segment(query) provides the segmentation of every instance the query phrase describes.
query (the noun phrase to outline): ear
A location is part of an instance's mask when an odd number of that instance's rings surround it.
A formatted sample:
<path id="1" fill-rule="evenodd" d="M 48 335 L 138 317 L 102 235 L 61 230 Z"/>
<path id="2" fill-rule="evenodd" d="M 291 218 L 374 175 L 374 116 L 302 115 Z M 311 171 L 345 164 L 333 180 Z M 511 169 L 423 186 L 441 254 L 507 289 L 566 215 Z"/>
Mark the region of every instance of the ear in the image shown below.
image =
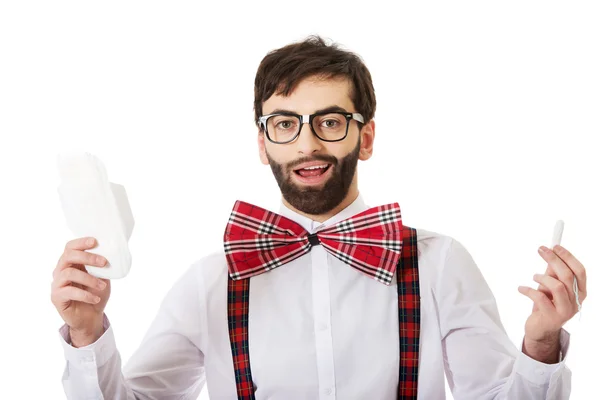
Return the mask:
<path id="1" fill-rule="evenodd" d="M 269 163 L 268 159 L 266 155 L 265 142 L 265 135 L 263 131 L 259 129 L 258 134 L 257 140 L 258 142 L 259 155 L 261 162 L 265 165 L 269 165 Z"/>
<path id="2" fill-rule="evenodd" d="M 370 122 L 364 125 L 360 133 L 361 137 L 361 147 L 359 153 L 359 160 L 367 160 L 372 156 L 374 139 L 375 135 L 375 123 L 373 119 Z"/>

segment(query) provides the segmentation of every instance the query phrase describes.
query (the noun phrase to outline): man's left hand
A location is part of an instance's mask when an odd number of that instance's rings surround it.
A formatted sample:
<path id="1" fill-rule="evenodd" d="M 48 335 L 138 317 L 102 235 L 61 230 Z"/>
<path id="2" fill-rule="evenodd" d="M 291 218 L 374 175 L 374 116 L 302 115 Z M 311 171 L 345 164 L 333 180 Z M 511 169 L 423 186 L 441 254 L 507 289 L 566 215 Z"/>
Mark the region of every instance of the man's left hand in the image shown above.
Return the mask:
<path id="1" fill-rule="evenodd" d="M 534 303 L 532 314 L 528 318 L 525 325 L 525 337 L 522 350 L 531 357 L 543 362 L 549 362 L 557 361 L 560 329 L 568 321 L 578 312 L 578 308 L 574 291 L 574 279 L 577 279 L 579 303 L 582 304 L 587 295 L 586 272 L 583 264 L 562 246 L 557 245 L 551 250 L 543 246 L 538 251 L 542 258 L 549 263 L 545 274 L 534 274 L 534 280 L 540 284 L 537 290 L 529 287 L 519 287 L 519 291 L 531 299 Z"/>

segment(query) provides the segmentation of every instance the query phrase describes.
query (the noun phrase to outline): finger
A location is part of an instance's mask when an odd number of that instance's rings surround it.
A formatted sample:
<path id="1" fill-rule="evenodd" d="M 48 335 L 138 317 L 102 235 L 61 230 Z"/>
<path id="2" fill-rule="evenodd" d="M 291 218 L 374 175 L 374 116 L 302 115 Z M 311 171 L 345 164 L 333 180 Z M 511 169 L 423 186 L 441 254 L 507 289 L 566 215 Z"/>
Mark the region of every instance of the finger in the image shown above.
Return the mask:
<path id="1" fill-rule="evenodd" d="M 569 290 L 565 286 L 561 281 L 547 275 L 535 274 L 533 280 L 545 286 L 552 292 L 553 299 L 552 301 L 556 307 L 556 310 L 563 315 L 570 313 L 573 308 L 574 300 L 574 294 Z"/>
<path id="2" fill-rule="evenodd" d="M 554 253 L 561 259 L 564 261 L 567 266 L 574 274 L 577 279 L 577 282 L 579 289 L 584 295 L 579 297 L 585 297 L 587 294 L 587 277 L 586 270 L 582 263 L 571 253 L 566 249 L 560 245 L 556 245 L 553 249 Z"/>
<path id="3" fill-rule="evenodd" d="M 60 288 L 68 285 L 72 283 L 75 283 L 80 285 L 98 290 L 102 290 L 106 287 L 106 283 L 100 279 L 93 276 L 88 273 L 75 268 L 67 268 L 62 270 L 58 277 L 55 281 L 55 287 Z"/>
<path id="4" fill-rule="evenodd" d="M 79 250 L 67 249 L 63 253 L 55 269 L 54 277 L 58 273 L 64 269 L 76 264 L 83 265 L 88 265 L 102 267 L 106 266 L 106 259 L 99 255 L 92 253 L 84 251 Z"/>
<path id="5" fill-rule="evenodd" d="M 96 246 L 96 239 L 92 237 L 80 237 L 82 238 L 77 238 L 70 241 L 66 243 L 65 250 L 69 249 L 76 250 L 83 250 L 90 249 Z"/>
<path id="6" fill-rule="evenodd" d="M 539 284 L 537 290 L 541 292 L 547 296 L 551 301 L 553 300 L 553 296 L 551 290 L 541 284 Z M 538 306 L 534 303 L 533 306 L 533 310 L 531 311 L 536 311 L 538 310 Z"/>
<path id="7" fill-rule="evenodd" d="M 555 278 L 558 278 L 558 276 L 552 264 L 550 263 L 547 264 L 547 270 L 546 268 L 545 274 L 551 276 Z M 538 251 L 538 252 L 543 259 L 543 254 Z"/>
<path id="8" fill-rule="evenodd" d="M 553 299 L 552 292 L 542 284 L 539 284 L 537 290 L 543 293 L 552 301 Z M 537 311 L 538 309 L 537 305 L 534 302 L 533 307 L 533 311 Z"/>
<path id="9" fill-rule="evenodd" d="M 73 286 L 66 286 L 53 291 L 53 302 L 60 303 L 65 303 L 71 301 L 78 301 L 87 303 L 92 304 L 96 304 L 100 301 L 100 297 L 93 294 L 86 290 Z"/>
<path id="10" fill-rule="evenodd" d="M 552 265 L 553 264 L 548 263 L 547 266 L 547 270 L 546 268 L 545 274 L 551 276 L 555 278 L 558 278 L 558 276 L 555 271 Z"/>
<path id="11" fill-rule="evenodd" d="M 519 292 L 530 298 L 539 309 L 543 311 L 550 312 L 555 312 L 556 310 L 554 305 L 550 299 L 542 292 L 529 287 L 523 286 L 518 287 Z"/>
<path id="12" fill-rule="evenodd" d="M 540 254 L 552 267 L 556 274 L 554 278 L 558 280 L 564 284 L 566 288 L 572 292 L 573 285 L 573 281 L 575 277 L 572 270 L 565 264 L 565 262 L 552 251 L 542 246 L 542 248 L 549 250 L 545 252 L 540 252 Z"/>
<path id="13" fill-rule="evenodd" d="M 553 300 L 553 296 L 551 290 L 542 284 L 539 284 L 537 290 L 542 292 L 543 293 L 551 300 Z"/>

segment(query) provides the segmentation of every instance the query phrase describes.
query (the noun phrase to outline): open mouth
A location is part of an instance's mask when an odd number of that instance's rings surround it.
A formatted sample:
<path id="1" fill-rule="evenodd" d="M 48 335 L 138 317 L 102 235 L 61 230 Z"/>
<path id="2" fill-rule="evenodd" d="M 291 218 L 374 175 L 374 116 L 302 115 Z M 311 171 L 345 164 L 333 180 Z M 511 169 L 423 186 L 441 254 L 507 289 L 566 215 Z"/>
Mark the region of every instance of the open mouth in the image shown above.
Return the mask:
<path id="1" fill-rule="evenodd" d="M 294 170 L 294 174 L 295 173 L 300 176 L 305 177 L 315 177 L 323 174 L 330 168 L 331 164 L 323 164 L 323 166 L 317 166 Z"/>
<path id="2" fill-rule="evenodd" d="M 330 173 L 331 168 L 331 164 L 324 163 L 320 165 L 305 168 L 297 169 L 293 171 L 296 178 L 301 182 L 307 184 L 314 184 L 322 182 Z"/>

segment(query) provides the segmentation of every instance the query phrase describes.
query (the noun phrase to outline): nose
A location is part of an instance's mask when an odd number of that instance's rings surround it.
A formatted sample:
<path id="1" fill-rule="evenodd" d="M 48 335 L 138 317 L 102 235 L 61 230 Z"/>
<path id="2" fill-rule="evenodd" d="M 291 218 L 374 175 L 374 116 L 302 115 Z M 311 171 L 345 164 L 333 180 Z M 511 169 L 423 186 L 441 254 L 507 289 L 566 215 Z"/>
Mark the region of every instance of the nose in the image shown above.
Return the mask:
<path id="1" fill-rule="evenodd" d="M 296 139 L 296 144 L 299 153 L 306 155 L 310 155 L 314 152 L 322 149 L 323 145 L 320 139 L 315 136 L 309 124 L 305 123 L 306 124 L 302 124 L 299 136 Z"/>

